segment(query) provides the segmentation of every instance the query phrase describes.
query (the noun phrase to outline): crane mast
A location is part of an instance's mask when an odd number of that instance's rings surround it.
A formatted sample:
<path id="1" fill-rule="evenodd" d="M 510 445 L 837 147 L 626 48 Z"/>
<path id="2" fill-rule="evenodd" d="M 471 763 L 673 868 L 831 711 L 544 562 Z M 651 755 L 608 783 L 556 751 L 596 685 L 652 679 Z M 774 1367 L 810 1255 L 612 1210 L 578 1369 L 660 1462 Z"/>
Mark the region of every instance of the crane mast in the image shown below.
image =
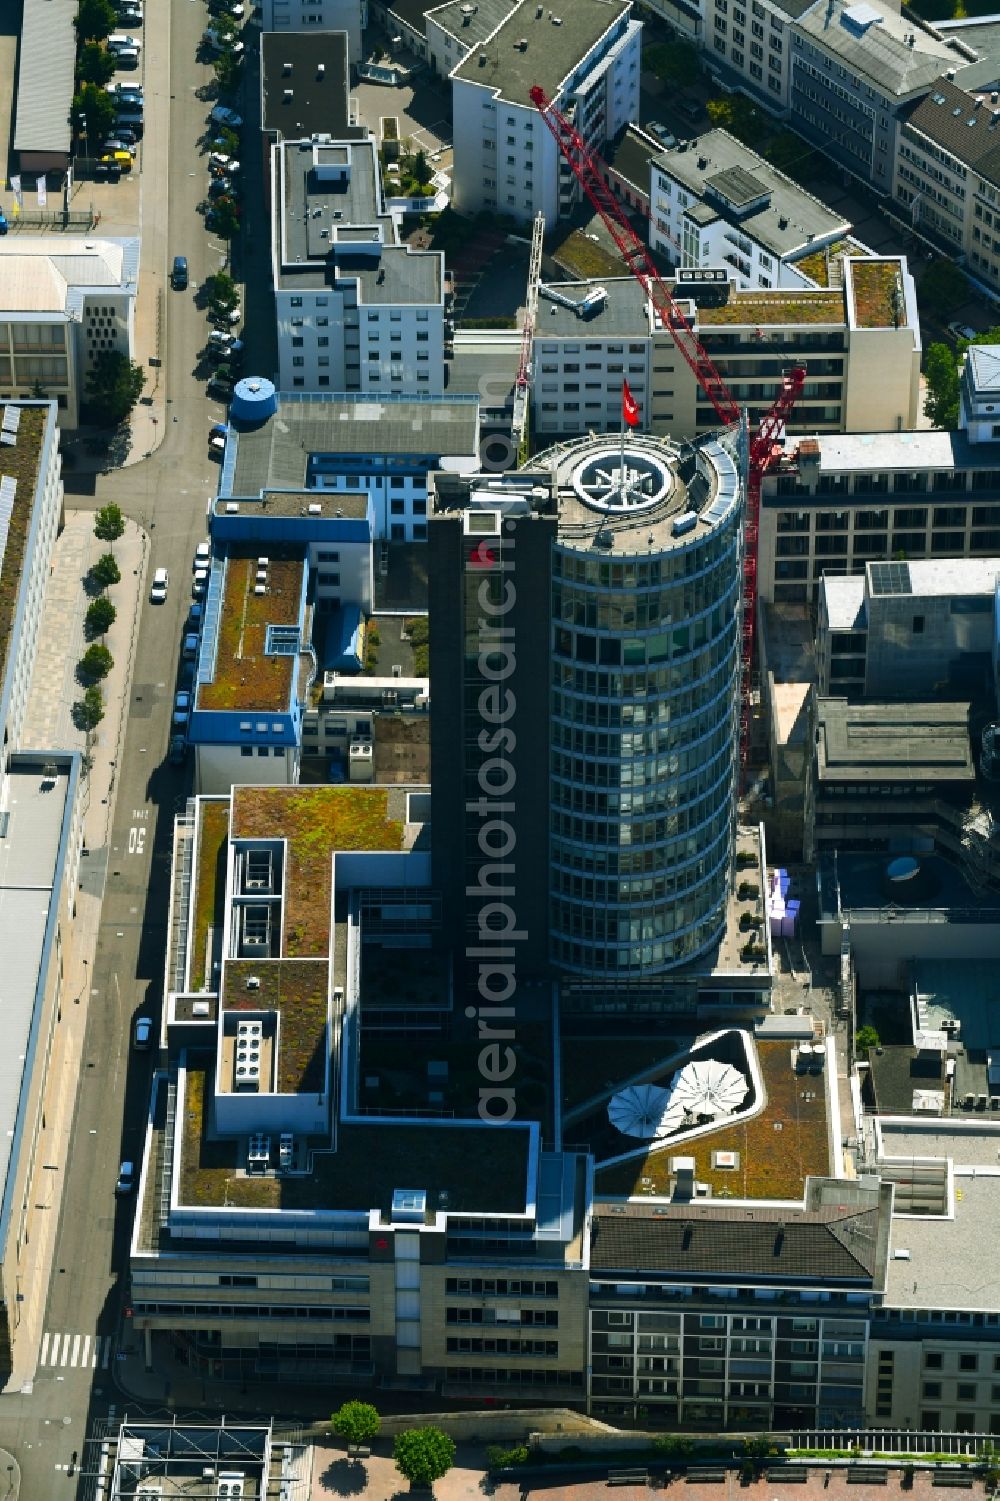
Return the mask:
<path id="1" fill-rule="evenodd" d="M 535 217 L 530 251 L 526 301 L 519 363 L 515 386 L 512 426 L 512 439 L 515 451 L 519 450 L 525 436 L 532 371 L 532 356 L 534 332 L 537 316 L 545 223 L 544 215 L 540 213 Z"/>
<path id="2" fill-rule="evenodd" d="M 670 331 L 678 348 L 723 426 L 739 424 L 742 412 L 685 313 L 659 275 L 648 249 L 636 234 L 621 205 L 604 178 L 601 161 L 565 115 L 547 97 L 543 89 L 535 85 L 529 93 L 586 196 L 611 235 L 628 270 L 643 287 L 661 326 Z M 739 738 L 741 768 L 745 776 L 749 754 L 757 600 L 757 575 L 760 501 L 763 475 L 778 456 L 780 436 L 804 387 L 806 370 L 798 366 L 783 375 L 779 395 L 749 440 L 748 470 L 744 525 L 743 596 Z"/>

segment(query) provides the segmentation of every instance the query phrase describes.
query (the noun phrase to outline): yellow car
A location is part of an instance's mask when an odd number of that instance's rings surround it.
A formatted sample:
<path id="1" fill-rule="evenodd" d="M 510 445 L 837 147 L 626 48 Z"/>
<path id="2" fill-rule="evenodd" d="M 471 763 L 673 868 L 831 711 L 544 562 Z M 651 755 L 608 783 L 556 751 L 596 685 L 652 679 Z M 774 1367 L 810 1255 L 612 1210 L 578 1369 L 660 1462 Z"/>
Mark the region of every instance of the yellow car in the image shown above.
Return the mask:
<path id="1" fill-rule="evenodd" d="M 100 163 L 108 165 L 117 165 L 122 172 L 129 172 L 132 168 L 132 156 L 126 151 L 116 150 L 104 154 L 100 158 Z"/>

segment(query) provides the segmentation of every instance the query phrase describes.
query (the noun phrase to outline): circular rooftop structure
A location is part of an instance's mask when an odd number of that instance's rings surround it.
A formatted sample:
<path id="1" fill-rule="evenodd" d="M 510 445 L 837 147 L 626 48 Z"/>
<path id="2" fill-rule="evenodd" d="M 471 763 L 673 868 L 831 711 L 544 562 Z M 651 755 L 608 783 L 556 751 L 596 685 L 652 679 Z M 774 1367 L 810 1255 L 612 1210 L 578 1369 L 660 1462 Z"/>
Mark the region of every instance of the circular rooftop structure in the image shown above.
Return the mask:
<path id="1" fill-rule="evenodd" d="M 264 377 L 248 376 L 238 381 L 234 389 L 230 407 L 230 419 L 249 425 L 262 423 L 276 413 L 278 406 L 277 392 L 273 383 Z"/>
<path id="2" fill-rule="evenodd" d="M 641 451 L 625 446 L 624 455 L 620 445 L 607 444 L 590 446 L 572 473 L 571 482 L 574 491 L 583 503 L 602 513 L 630 515 L 659 506 L 668 498 L 674 486 L 674 475 L 667 453 L 660 454 L 646 447 Z"/>

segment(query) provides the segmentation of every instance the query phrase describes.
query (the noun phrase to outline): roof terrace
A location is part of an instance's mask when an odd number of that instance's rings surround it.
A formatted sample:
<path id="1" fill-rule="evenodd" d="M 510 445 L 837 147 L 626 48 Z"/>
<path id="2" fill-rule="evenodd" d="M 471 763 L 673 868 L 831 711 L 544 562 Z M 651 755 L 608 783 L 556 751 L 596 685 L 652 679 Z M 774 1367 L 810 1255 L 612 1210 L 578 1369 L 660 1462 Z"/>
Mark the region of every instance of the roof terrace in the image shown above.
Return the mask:
<path id="1" fill-rule="evenodd" d="M 216 653 L 211 680 L 198 683 L 196 710 L 280 712 L 289 709 L 298 659 L 296 655 L 271 654 L 266 650 L 268 626 L 298 626 L 301 616 L 305 565 L 302 557 L 269 556 L 265 583 L 258 583 L 258 550 L 254 548 L 234 550 L 226 560 L 223 598 L 218 627 Z"/>
<path id="2" fill-rule="evenodd" d="M 899 259 L 879 259 L 873 257 L 851 261 L 851 285 L 853 289 L 854 320 L 858 327 L 867 329 L 896 328 L 906 325 L 907 314 Z"/>
<path id="3" fill-rule="evenodd" d="M 670 1196 L 671 1187 L 670 1161 L 676 1152 L 695 1159 L 695 1181 L 708 1184 L 716 1198 L 801 1200 L 807 1176 L 824 1176 L 830 1171 L 827 1093 L 823 1076 L 803 1075 L 792 1066 L 788 1041 L 756 1041 L 755 1046 L 765 1097 L 764 1109 L 752 1118 L 671 1147 L 669 1140 L 660 1142 L 644 1156 L 596 1171 L 595 1190 L 599 1196 Z M 736 1153 L 737 1167 L 718 1167 L 720 1153 Z M 664 1067 L 667 1079 L 676 1065 L 672 1060 Z"/>
<path id="4" fill-rule="evenodd" d="M 211 1054 L 188 1055 L 182 1111 L 178 1112 L 182 1129 L 179 1201 L 186 1206 L 341 1211 L 377 1209 L 388 1215 L 394 1191 L 405 1184 L 426 1189 L 429 1214 L 447 1205 L 449 1212 L 517 1214 L 527 1210 L 530 1137 L 529 1129 L 409 1121 L 395 1126 L 381 1120 L 339 1126 L 336 1151 L 315 1151 L 309 1176 L 248 1176 L 245 1171 L 245 1141 L 214 1139 L 209 1104 L 215 1057 Z"/>
<path id="5" fill-rule="evenodd" d="M 725 304 L 717 307 L 702 306 L 698 308 L 697 321 L 699 327 L 732 326 L 751 326 L 816 325 L 843 326 L 846 320 L 844 294 L 839 291 L 786 291 L 775 290 L 764 293 L 734 291 Z"/>
<path id="6" fill-rule="evenodd" d="M 242 1012 L 272 1012 L 277 1016 L 276 1067 L 272 1059 L 271 1086 L 275 1093 L 299 1094 L 316 1093 L 325 1089 L 328 1056 L 329 964 L 326 960 L 250 960 L 228 961 L 224 969 L 223 1015 Z M 222 1072 L 223 1087 L 229 1087 L 225 1066 Z M 253 988 L 247 988 L 250 979 L 257 981 Z"/>
<path id="7" fill-rule="evenodd" d="M 394 798 L 390 807 L 390 792 L 384 788 L 352 786 L 245 786 L 233 788 L 232 838 L 243 839 L 287 840 L 282 957 L 325 959 L 329 952 L 332 891 L 332 856 L 341 851 L 403 851 L 404 842 L 405 797 Z"/>
<path id="8" fill-rule="evenodd" d="M 46 405 L 27 406 L 12 402 L 13 407 L 20 410 L 20 420 L 15 444 L 5 444 L 0 452 L 0 477 L 8 477 L 16 481 L 6 539 L 0 543 L 0 695 L 6 673 L 8 651 L 26 555 L 37 486 L 42 445 L 50 415 Z"/>

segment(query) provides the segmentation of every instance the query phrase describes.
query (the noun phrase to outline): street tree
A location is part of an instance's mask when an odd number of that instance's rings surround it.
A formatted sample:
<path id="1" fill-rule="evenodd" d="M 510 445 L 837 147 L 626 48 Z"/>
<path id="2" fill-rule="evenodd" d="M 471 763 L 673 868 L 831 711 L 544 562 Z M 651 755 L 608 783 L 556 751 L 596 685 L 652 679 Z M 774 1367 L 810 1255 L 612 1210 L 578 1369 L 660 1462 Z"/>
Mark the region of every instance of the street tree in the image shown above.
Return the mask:
<path id="1" fill-rule="evenodd" d="M 94 533 L 98 540 L 112 543 L 122 536 L 125 526 L 125 519 L 120 507 L 113 503 L 109 503 L 95 511 L 94 522 Z M 100 559 L 94 570 L 103 565 L 106 571 L 105 559 L 109 558 L 114 562 L 113 557 L 109 554 Z M 119 577 L 110 581 L 117 582 L 120 575 L 116 563 L 114 568 Z"/>
<path id="2" fill-rule="evenodd" d="M 77 78 L 80 83 L 87 83 L 102 88 L 109 82 L 115 73 L 117 64 L 114 55 L 98 41 L 87 41 L 80 47 L 77 60 Z"/>
<path id="3" fill-rule="evenodd" d="M 108 597 L 103 594 L 91 602 L 87 609 L 85 617 L 85 626 L 88 636 L 92 637 L 104 635 L 115 621 L 117 614 L 117 608 Z"/>
<path id="4" fill-rule="evenodd" d="M 242 60 L 230 51 L 224 51 L 214 61 L 213 66 L 217 82 L 222 93 L 231 93 L 236 90 L 240 82 L 242 74 Z"/>
<path id="5" fill-rule="evenodd" d="M 78 665 L 82 676 L 97 682 L 106 677 L 113 667 L 113 657 L 108 648 L 102 644 L 93 643 L 83 655 Z"/>
<path id="6" fill-rule="evenodd" d="M 453 1467 L 455 1456 L 455 1445 L 452 1439 L 438 1428 L 429 1426 L 406 1430 L 396 1436 L 394 1443 L 393 1457 L 397 1468 L 412 1487 L 429 1488 Z"/>
<path id="7" fill-rule="evenodd" d="M 105 89 L 91 82 L 81 82 L 72 102 L 72 118 L 77 131 L 87 137 L 87 152 L 92 155 L 101 141 L 110 136 L 114 123 L 116 109 L 114 98 Z"/>
<path id="8" fill-rule="evenodd" d="M 210 216 L 212 229 L 224 239 L 231 240 L 237 235 L 239 228 L 239 208 L 234 198 L 229 195 L 223 195 L 213 201 Z"/>
<path id="9" fill-rule="evenodd" d="M 952 260 L 939 256 L 927 268 L 919 282 L 917 290 L 921 314 L 942 321 L 952 317 L 959 307 L 968 300 L 971 293 L 969 281 L 959 267 Z"/>
<path id="10" fill-rule="evenodd" d="M 80 0 L 75 22 L 79 42 L 102 41 L 115 30 L 117 23 L 117 15 L 111 0 Z"/>
<path id="11" fill-rule="evenodd" d="M 858 1028 L 855 1038 L 855 1050 L 858 1055 L 880 1046 L 880 1036 L 876 1028 L 870 1024 Z"/>
<path id="12" fill-rule="evenodd" d="M 121 571 L 113 554 L 109 552 L 102 555 L 93 566 L 91 573 L 94 580 L 100 587 L 105 589 L 119 582 L 121 578 Z M 121 535 L 121 531 L 117 531 L 116 537 Z"/>
<path id="13" fill-rule="evenodd" d="M 224 316 L 237 308 L 239 304 L 239 293 L 235 281 L 227 272 L 221 270 L 207 277 L 202 285 L 208 304 L 210 312 Z"/>
<path id="14" fill-rule="evenodd" d="M 77 722 L 82 729 L 89 733 L 96 729 L 103 718 L 105 711 L 103 695 L 100 687 L 95 684 L 87 688 L 82 698 L 75 706 Z"/>
<path id="15" fill-rule="evenodd" d="M 367 1444 L 379 1434 L 381 1423 L 380 1417 L 376 1408 L 371 1404 L 357 1400 L 348 1400 L 331 1416 L 331 1425 L 333 1432 L 350 1444 L 356 1445 Z"/>
<path id="16" fill-rule="evenodd" d="M 145 383 L 145 374 L 141 366 L 130 360 L 124 352 L 116 350 L 103 350 L 97 354 L 93 367 L 87 376 L 86 391 L 88 400 L 100 425 L 117 428 L 125 421 L 138 401 Z"/>
<path id="17" fill-rule="evenodd" d="M 928 347 L 924 372 L 927 392 L 924 407 L 925 414 L 936 428 L 953 431 L 958 425 L 959 397 L 958 370 L 955 355 L 949 347 L 940 343 L 934 343 Z"/>

